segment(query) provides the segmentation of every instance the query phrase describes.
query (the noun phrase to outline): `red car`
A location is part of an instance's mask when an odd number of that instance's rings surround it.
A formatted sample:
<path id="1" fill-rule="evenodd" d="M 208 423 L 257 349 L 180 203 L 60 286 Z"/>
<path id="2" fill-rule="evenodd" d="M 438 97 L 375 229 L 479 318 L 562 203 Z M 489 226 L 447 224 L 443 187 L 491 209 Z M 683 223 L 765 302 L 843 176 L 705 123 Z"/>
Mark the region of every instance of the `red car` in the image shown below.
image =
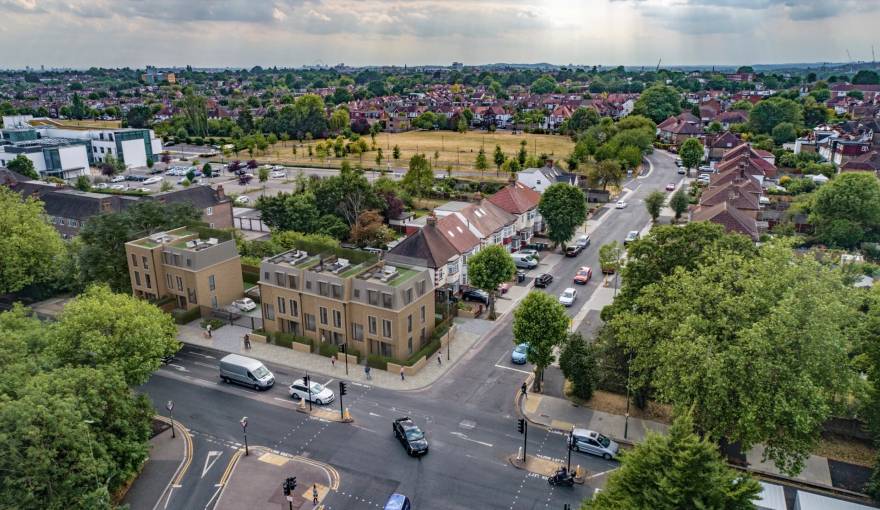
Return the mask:
<path id="1" fill-rule="evenodd" d="M 592 271 L 590 267 L 584 266 L 579 269 L 574 277 L 574 283 L 579 284 L 586 285 L 589 281 L 592 275 Z"/>
<path id="2" fill-rule="evenodd" d="M 666 191 L 674 191 L 676 187 L 675 183 L 670 183 L 666 185 Z"/>

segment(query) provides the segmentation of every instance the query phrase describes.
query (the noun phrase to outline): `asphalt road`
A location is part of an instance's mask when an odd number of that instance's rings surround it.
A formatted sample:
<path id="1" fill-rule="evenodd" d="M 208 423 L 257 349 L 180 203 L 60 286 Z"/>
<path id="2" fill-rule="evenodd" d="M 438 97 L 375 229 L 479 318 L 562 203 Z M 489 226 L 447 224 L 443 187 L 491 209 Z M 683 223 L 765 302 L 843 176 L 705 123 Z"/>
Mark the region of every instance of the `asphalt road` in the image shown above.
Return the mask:
<path id="1" fill-rule="evenodd" d="M 171 365 L 161 368 L 142 389 L 164 415 L 166 401 L 175 400 L 174 415 L 194 432 L 195 457 L 184 479 L 159 506 L 167 509 L 210 508 L 216 500 L 217 482 L 233 452 L 244 440 L 239 419 L 248 416 L 248 442 L 332 464 L 341 474 L 341 485 L 324 502 L 328 509 L 381 508 L 392 491 L 408 495 L 417 509 L 559 509 L 567 502 L 575 508 L 603 484 L 607 473 L 616 467 L 616 462 L 574 452 L 571 459 L 594 475 L 584 487 L 552 488 L 544 478 L 515 469 L 505 460 L 524 444 L 516 429 L 515 394 L 531 367 L 510 364 L 510 351 L 514 344 L 511 327 L 512 317 L 509 313 L 490 334 L 479 341 L 442 379 L 423 391 L 393 391 L 351 384 L 345 402 L 355 420 L 351 425 L 318 420 L 296 412 L 285 385 L 302 375 L 289 368 L 269 365 L 279 383 L 266 393 L 221 383 L 216 372 L 220 352 L 186 346 Z M 649 192 L 679 181 L 673 158 L 661 153 L 650 155 L 651 171 L 626 183 L 628 208 L 606 210 L 588 248 L 575 258 L 564 258 L 552 271 L 556 279 L 545 291 L 555 296 L 570 285 L 576 269 L 583 265 L 594 267 L 594 278 L 587 286 L 578 286 L 579 298 L 568 314 L 574 316 L 601 282 L 598 266 L 598 246 L 613 240 L 621 241 L 629 230 L 641 230 L 650 221 L 642 201 Z M 409 458 L 391 433 L 393 418 L 409 416 L 425 429 L 432 451 L 421 459 Z M 528 436 L 527 452 L 563 462 L 566 456 L 565 436 L 533 427 Z M 316 379 L 338 390 L 337 381 Z"/>

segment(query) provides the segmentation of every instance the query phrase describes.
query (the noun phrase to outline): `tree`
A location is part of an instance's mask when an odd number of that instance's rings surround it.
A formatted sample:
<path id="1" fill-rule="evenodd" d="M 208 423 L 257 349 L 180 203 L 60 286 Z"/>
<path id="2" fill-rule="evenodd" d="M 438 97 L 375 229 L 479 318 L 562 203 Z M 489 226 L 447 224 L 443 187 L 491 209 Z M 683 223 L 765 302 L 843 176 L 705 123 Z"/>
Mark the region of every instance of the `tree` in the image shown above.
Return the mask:
<path id="1" fill-rule="evenodd" d="M 383 159 L 383 151 L 381 147 L 377 149 L 377 154 L 376 152 L 375 160 L 377 167 L 381 166 Z"/>
<path id="2" fill-rule="evenodd" d="M 821 242 L 835 246 L 853 248 L 859 246 L 862 241 L 876 242 L 880 237 L 880 183 L 871 173 L 847 172 L 839 175 L 830 182 L 820 187 L 816 193 L 810 209 L 809 221 L 815 226 L 815 235 Z"/>
<path id="3" fill-rule="evenodd" d="M 82 98 L 78 93 L 74 93 L 72 99 L 70 107 L 70 116 L 74 119 L 81 120 L 87 118 L 89 115 L 89 109 Z"/>
<path id="4" fill-rule="evenodd" d="M 640 392 L 649 387 L 657 400 L 681 408 L 691 408 L 698 431 L 718 439 L 723 444 L 739 442 L 744 452 L 760 442 L 765 445 L 765 459 L 771 459 L 783 473 L 797 474 L 818 441 L 823 424 L 831 415 L 837 398 L 847 393 L 856 374 L 850 369 L 847 346 L 857 317 L 852 296 L 837 273 L 812 258 L 799 256 L 780 241 L 762 245 L 751 258 L 729 250 L 712 253 L 705 263 L 642 288 L 629 307 L 619 306 L 606 325 L 633 356 L 630 364 L 632 389 Z"/>
<path id="5" fill-rule="evenodd" d="M 42 201 L 30 197 L 23 199 L 21 195 L 4 186 L 0 186 L 0 254 L 0 294 L 14 293 L 32 284 L 45 283 L 53 279 L 64 255 L 63 243 L 58 233 L 48 222 Z"/>
<path id="6" fill-rule="evenodd" d="M 690 172 L 691 169 L 699 167 L 704 157 L 704 147 L 701 141 L 696 138 L 689 138 L 683 142 L 679 151 L 679 155 L 685 168 Z"/>
<path id="7" fill-rule="evenodd" d="M 318 207 L 313 192 L 293 193 L 281 192 L 274 196 L 268 196 L 264 195 L 258 198 L 255 207 L 260 211 L 262 220 L 273 230 L 286 231 L 295 231 L 305 233 L 311 233 L 316 231 L 319 217 Z"/>
<path id="8" fill-rule="evenodd" d="M 527 360 L 535 365 L 535 375 L 533 387 L 536 391 L 540 391 L 542 375 L 545 368 L 555 360 L 554 348 L 562 344 L 567 336 L 569 324 L 569 318 L 563 306 L 551 295 L 538 291 L 531 291 L 521 302 L 514 312 L 513 329 L 513 340 L 514 344 L 525 343 L 529 345 Z"/>
<path id="9" fill-rule="evenodd" d="M 347 108 L 336 108 L 331 115 L 327 125 L 332 132 L 338 133 L 350 127 L 350 116 Z"/>
<path id="10" fill-rule="evenodd" d="M 629 170 L 635 170 L 642 162 L 642 150 L 638 147 L 630 145 L 626 145 L 619 149 L 617 153 L 617 159 Z"/>
<path id="11" fill-rule="evenodd" d="M 210 163 L 205 163 L 202 168 L 202 173 L 205 177 L 210 179 L 213 175 L 213 169 Z"/>
<path id="12" fill-rule="evenodd" d="M 545 75 L 538 78 L 532 82 L 530 89 L 532 93 L 537 94 L 545 94 L 553 92 L 557 86 L 556 80 L 551 76 Z"/>
<path id="13" fill-rule="evenodd" d="M 600 122 L 600 117 L 597 111 L 593 108 L 578 107 L 572 114 L 570 118 L 563 123 L 563 131 L 573 134 L 583 132 Z"/>
<path id="14" fill-rule="evenodd" d="M 10 170 L 35 180 L 41 179 L 39 175 L 32 160 L 23 154 L 18 154 L 17 156 L 7 163 L 6 167 Z"/>
<path id="15" fill-rule="evenodd" d="M 346 230 L 350 230 L 362 213 L 369 209 L 381 209 L 382 203 L 365 176 L 362 169 L 352 169 L 348 162 L 344 160 L 339 175 L 323 179 L 314 186 L 314 191 L 318 209 L 322 215 L 331 214 L 339 216 L 346 224 Z"/>
<path id="16" fill-rule="evenodd" d="M 613 242 L 601 245 L 599 249 L 599 262 L 601 270 L 606 273 L 613 273 L 619 270 L 624 249 L 618 241 L 611 241 Z"/>
<path id="17" fill-rule="evenodd" d="M 574 395 L 587 401 L 591 398 L 596 387 L 598 375 L 598 367 L 594 348 L 586 341 L 580 333 L 573 333 L 568 336 L 559 356 L 559 365 L 566 379 L 572 383 L 572 390 Z"/>
<path id="18" fill-rule="evenodd" d="M 771 134 L 774 128 L 781 123 L 789 123 L 793 125 L 795 129 L 799 129 L 803 124 L 803 110 L 800 104 L 792 100 L 780 97 L 772 97 L 758 102 L 749 113 L 749 127 L 756 133 L 767 134 Z"/>
<path id="19" fill-rule="evenodd" d="M 622 180 L 624 175 L 619 162 L 612 159 L 606 159 L 593 166 L 587 176 L 591 184 L 597 185 L 601 185 L 603 190 L 607 189 L 608 185 L 618 186 Z"/>
<path id="20" fill-rule="evenodd" d="M 548 236 L 557 246 L 566 242 L 573 237 L 575 232 L 583 223 L 586 219 L 587 210 L 585 194 L 578 188 L 566 183 L 555 183 L 547 188 L 541 198 L 538 209 L 547 224 L 549 232 Z"/>
<path id="21" fill-rule="evenodd" d="M 527 147 L 527 140 L 520 140 L 520 147 L 518 152 L 517 157 L 520 167 L 524 167 L 526 160 L 528 156 Z"/>
<path id="22" fill-rule="evenodd" d="M 783 122 L 776 125 L 772 130 L 772 136 L 773 140 L 778 146 L 788 142 L 793 142 L 797 137 L 797 131 L 794 125 L 789 122 Z"/>
<path id="23" fill-rule="evenodd" d="M 399 146 L 395 145 L 392 150 L 392 155 L 393 159 L 398 160 L 399 160 L 401 156 L 401 152 Z"/>
<path id="24" fill-rule="evenodd" d="M 205 97 L 194 93 L 191 89 L 187 89 L 182 100 L 180 105 L 188 126 L 188 132 L 195 136 L 200 136 L 204 137 L 208 136 L 208 124 L 207 105 Z"/>
<path id="25" fill-rule="evenodd" d="M 500 173 L 501 167 L 504 163 L 506 159 L 506 156 L 499 145 L 496 145 L 493 157 L 493 159 L 497 169 L 497 173 Z"/>
<path id="26" fill-rule="evenodd" d="M 509 158 L 503 163 L 502 168 L 505 172 L 513 175 L 521 170 L 518 160 L 514 158 Z"/>
<path id="27" fill-rule="evenodd" d="M 323 136 L 327 131 L 327 121 L 324 102 L 320 96 L 313 94 L 305 94 L 297 99 L 293 105 L 289 105 L 282 108 L 282 115 L 285 111 L 289 112 L 286 117 L 289 117 L 289 122 L 286 130 L 288 134 L 300 139 L 309 134 L 317 138 Z"/>
<path id="28" fill-rule="evenodd" d="M 634 106 L 633 113 L 638 115 L 642 115 L 649 118 L 656 123 L 659 123 L 671 116 L 677 115 L 681 110 L 680 104 L 681 102 L 680 96 L 677 90 L 671 87 L 664 85 L 653 85 L 642 92 Z"/>
<path id="29" fill-rule="evenodd" d="M 475 160 L 475 168 L 481 172 L 481 178 L 484 173 L 489 167 L 489 165 L 485 151 L 481 146 Z"/>
<path id="30" fill-rule="evenodd" d="M 87 176 L 83 175 L 79 175 L 76 180 L 74 186 L 77 190 L 86 192 L 91 189 L 91 182 Z"/>
<path id="31" fill-rule="evenodd" d="M 415 154 L 410 160 L 408 170 L 401 182 L 402 186 L 411 194 L 419 198 L 424 197 L 430 190 L 433 184 L 433 174 L 428 161 L 424 154 Z"/>
<path id="32" fill-rule="evenodd" d="M 665 201 L 665 193 L 658 191 L 651 191 L 645 199 L 645 206 L 654 223 L 656 222 L 660 214 Z"/>
<path id="33" fill-rule="evenodd" d="M 143 105 L 138 105 L 130 108 L 126 114 L 125 118 L 127 127 L 134 128 L 146 128 L 149 126 L 152 116 L 152 110 L 149 106 Z"/>
<path id="34" fill-rule="evenodd" d="M 866 84 L 873 85 L 880 84 L 880 76 L 877 72 L 872 70 L 862 69 L 855 74 L 852 79 L 852 84 Z"/>
<path id="35" fill-rule="evenodd" d="M 473 285 L 489 293 L 489 319 L 495 320 L 495 299 L 499 284 L 513 279 L 516 269 L 513 259 L 502 245 L 490 245 L 468 259 L 468 278 Z"/>
<path id="36" fill-rule="evenodd" d="M 260 182 L 264 183 L 268 180 L 269 176 L 269 169 L 264 167 L 261 167 L 258 171 L 258 178 Z"/>
<path id="37" fill-rule="evenodd" d="M 687 194 L 682 186 L 671 196 L 669 204 L 675 214 L 675 221 L 678 221 L 687 210 L 689 205 L 689 200 Z"/>
<path id="38" fill-rule="evenodd" d="M 352 226 L 350 234 L 350 239 L 360 247 L 369 246 L 374 247 L 381 246 L 394 239 L 394 234 L 392 230 L 383 223 L 383 216 L 374 210 L 369 210 L 362 213 L 358 218 L 356 223 Z"/>
<path id="39" fill-rule="evenodd" d="M 610 475 L 604 490 L 596 494 L 594 498 L 583 503 L 582 510 L 617 510 L 641 508 L 649 508 L 659 510 L 675 510 L 683 508 L 705 508 L 729 510 L 751 510 L 755 508 L 754 501 L 761 491 L 760 485 L 751 477 L 728 467 L 709 438 L 700 438 L 693 430 L 693 420 L 687 413 L 676 417 L 666 436 L 650 432 L 645 441 L 623 455 L 620 468 Z"/>

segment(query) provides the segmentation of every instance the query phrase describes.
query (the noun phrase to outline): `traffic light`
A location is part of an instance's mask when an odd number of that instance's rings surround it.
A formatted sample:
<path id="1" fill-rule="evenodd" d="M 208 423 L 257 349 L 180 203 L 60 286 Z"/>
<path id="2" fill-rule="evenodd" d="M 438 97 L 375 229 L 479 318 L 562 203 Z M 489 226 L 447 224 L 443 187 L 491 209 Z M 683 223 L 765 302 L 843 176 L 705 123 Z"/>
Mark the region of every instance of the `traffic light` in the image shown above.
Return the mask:
<path id="1" fill-rule="evenodd" d="M 344 381 L 339 381 L 339 390 L 340 396 L 343 396 L 347 394 L 347 385 Z"/>
<path id="2" fill-rule="evenodd" d="M 289 477 L 284 481 L 283 486 L 283 491 L 285 496 L 290 496 L 295 489 L 296 485 L 296 477 Z"/>
<path id="3" fill-rule="evenodd" d="M 525 429 L 525 420 L 521 418 L 518 421 L 518 432 L 522 434 L 524 433 Z"/>

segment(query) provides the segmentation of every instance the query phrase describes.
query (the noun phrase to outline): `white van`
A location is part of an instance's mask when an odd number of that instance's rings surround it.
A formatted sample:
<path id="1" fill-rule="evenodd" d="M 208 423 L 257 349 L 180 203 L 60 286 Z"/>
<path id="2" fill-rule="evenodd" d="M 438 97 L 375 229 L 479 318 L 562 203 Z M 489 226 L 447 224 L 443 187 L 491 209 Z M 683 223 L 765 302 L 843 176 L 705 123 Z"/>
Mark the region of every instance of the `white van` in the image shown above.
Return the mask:
<path id="1" fill-rule="evenodd" d="M 514 253 L 512 256 L 516 267 L 522 269 L 532 269 L 538 266 L 538 261 L 529 255 Z"/>
<path id="2" fill-rule="evenodd" d="M 221 359 L 220 364 L 220 377 L 223 382 L 232 383 L 237 383 L 242 385 L 251 387 L 257 390 L 268 389 L 274 385 L 275 379 L 273 375 L 260 361 L 235 354 L 230 354 Z"/>

